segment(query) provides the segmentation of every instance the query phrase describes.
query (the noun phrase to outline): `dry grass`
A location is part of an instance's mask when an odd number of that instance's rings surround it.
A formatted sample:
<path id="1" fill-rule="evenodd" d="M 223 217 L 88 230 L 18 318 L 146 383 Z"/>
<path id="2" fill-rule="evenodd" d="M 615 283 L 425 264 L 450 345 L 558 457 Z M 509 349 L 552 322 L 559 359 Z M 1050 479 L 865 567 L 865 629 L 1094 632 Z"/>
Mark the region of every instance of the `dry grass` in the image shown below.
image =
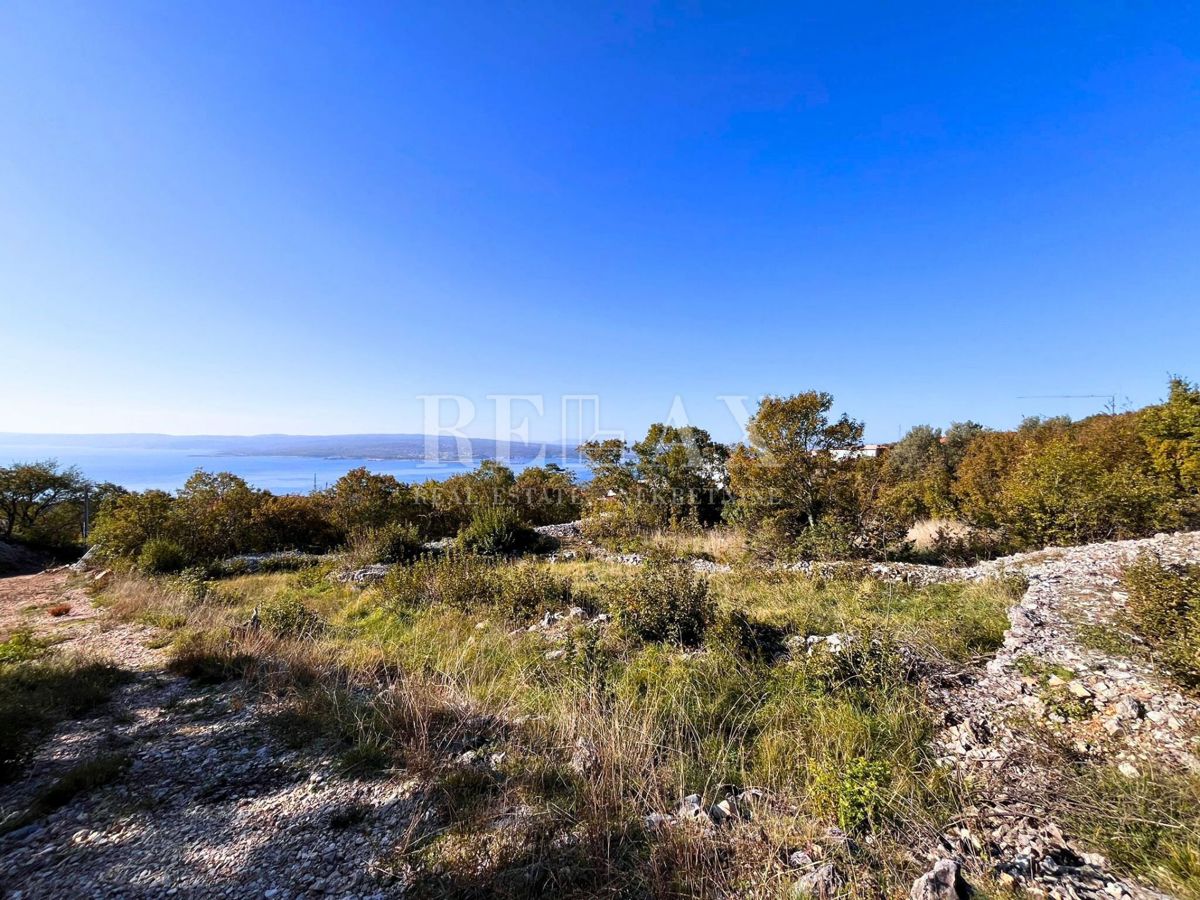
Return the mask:
<path id="1" fill-rule="evenodd" d="M 735 529 L 724 527 L 714 527 L 700 530 L 661 530 L 648 535 L 645 542 L 647 549 L 656 550 L 677 558 L 697 558 L 730 565 L 743 561 L 748 555 L 745 536 Z"/>
<path id="2" fill-rule="evenodd" d="M 781 862 L 800 848 L 836 860 L 854 897 L 887 894 L 907 887 L 917 867 L 905 848 L 931 839 L 958 809 L 962 788 L 934 763 L 929 743 L 937 721 L 895 654 L 803 659 L 790 666 L 776 664 L 746 643 L 746 634 L 893 628 L 897 633 L 924 634 L 941 653 L 965 656 L 992 638 L 988 609 L 1007 600 L 1000 589 L 897 591 L 866 583 L 832 584 L 740 574 L 711 579 L 724 617 L 739 613 L 740 627 L 714 626 L 704 646 L 694 652 L 640 639 L 618 628 L 578 628 L 562 636 L 564 654 L 548 659 L 546 638 L 523 628 L 524 606 L 500 600 L 519 565 L 472 568 L 470 577 L 496 579 L 472 597 L 469 585 L 456 585 L 451 602 L 390 598 L 384 588 L 353 592 L 313 574 L 243 576 L 200 589 L 178 582 L 119 579 L 103 595 L 114 614 L 173 628 L 172 667 L 199 679 L 244 678 L 282 703 L 274 721 L 279 738 L 294 747 L 317 743 L 342 754 L 347 768 L 401 769 L 433 785 L 443 813 L 436 830 L 418 835 L 392 862 L 415 875 L 414 896 L 536 896 L 548 889 L 569 895 L 787 896 L 797 876 Z M 764 792 L 753 820 L 730 827 L 646 829 L 645 815 L 674 811 L 683 796 L 699 792 L 709 804 L 749 787 Z M 581 561 L 554 569 L 571 583 L 569 596 L 599 610 L 636 572 L 626 567 Z M 325 623 L 320 631 L 278 634 L 243 626 L 251 611 L 280 597 L 302 605 Z M 840 824 L 858 832 L 858 854 L 853 859 L 824 839 L 825 828 Z M 460 762 L 467 750 L 494 764 Z"/>

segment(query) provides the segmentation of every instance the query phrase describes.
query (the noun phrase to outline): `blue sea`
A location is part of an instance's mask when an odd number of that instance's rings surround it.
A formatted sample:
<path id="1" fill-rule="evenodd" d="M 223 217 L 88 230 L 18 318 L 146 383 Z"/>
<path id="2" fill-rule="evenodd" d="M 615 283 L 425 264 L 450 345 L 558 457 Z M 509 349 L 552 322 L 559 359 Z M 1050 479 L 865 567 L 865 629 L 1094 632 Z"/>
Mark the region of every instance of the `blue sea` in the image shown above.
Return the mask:
<path id="1" fill-rule="evenodd" d="M 76 466 L 92 482 L 113 482 L 130 490 L 161 489 L 175 492 L 198 467 L 211 472 L 227 471 L 240 476 L 253 486 L 277 493 L 305 493 L 328 486 L 350 470 L 362 466 L 376 473 L 390 474 L 402 481 L 413 483 L 432 479 L 439 480 L 473 469 L 478 461 L 468 463 L 403 459 L 331 458 L 289 456 L 256 456 L 200 454 L 189 450 L 159 449 L 98 448 L 30 444 L 8 445 L 0 443 L 0 466 L 53 458 L 62 466 Z M 587 477 L 587 469 L 576 461 L 558 462 L 581 478 Z M 515 460 L 507 464 L 517 472 L 531 464 Z"/>

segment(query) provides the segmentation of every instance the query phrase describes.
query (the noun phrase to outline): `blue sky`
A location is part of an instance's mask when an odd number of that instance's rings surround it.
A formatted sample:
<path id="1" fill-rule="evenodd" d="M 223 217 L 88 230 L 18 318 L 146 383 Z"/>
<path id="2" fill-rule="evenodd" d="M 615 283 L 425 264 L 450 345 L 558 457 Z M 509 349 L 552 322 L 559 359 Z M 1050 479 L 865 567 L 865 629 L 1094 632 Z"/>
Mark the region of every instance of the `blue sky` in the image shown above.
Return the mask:
<path id="1" fill-rule="evenodd" d="M 1200 378 L 1200 17 L 1193 3 L 998 4 L 85 3 L 9 0 L 0 9 L 0 315 L 6 351 L 0 431 L 419 432 L 422 394 L 465 394 L 481 413 L 469 430 L 490 433 L 489 394 L 545 394 L 547 414 L 532 423 L 533 437 L 556 438 L 561 394 L 599 394 L 604 426 L 636 432 L 667 416 L 678 394 L 689 417 L 724 439 L 738 434 L 721 396 L 827 390 L 880 441 L 904 426 L 972 418 L 1001 427 L 1028 413 L 1091 413 L 1104 401 L 1020 399 L 1023 395 L 1114 393 L 1138 406 L 1163 396 L 1170 371 Z"/>

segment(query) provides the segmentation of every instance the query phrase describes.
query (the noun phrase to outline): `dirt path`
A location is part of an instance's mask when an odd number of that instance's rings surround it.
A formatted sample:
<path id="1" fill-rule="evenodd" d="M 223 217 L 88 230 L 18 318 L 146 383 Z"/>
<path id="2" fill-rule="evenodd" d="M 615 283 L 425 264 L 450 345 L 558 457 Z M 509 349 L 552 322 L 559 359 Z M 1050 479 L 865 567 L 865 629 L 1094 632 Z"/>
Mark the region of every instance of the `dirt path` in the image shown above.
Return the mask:
<path id="1" fill-rule="evenodd" d="M 280 747 L 266 725 L 269 703 L 235 682 L 205 688 L 166 672 L 155 629 L 112 622 L 60 571 L 0 579 L 0 636 L 20 626 L 58 641 L 52 652 L 110 660 L 128 672 L 129 679 L 98 716 L 66 724 L 47 739 L 17 781 L 0 786 L 0 823 L 20 816 L 59 779 L 99 760 L 118 771 L 102 785 L 80 793 L 55 811 L 0 836 L 0 895 L 10 898 L 121 897 L 386 897 L 401 892 L 386 876 L 389 855 L 425 805 L 413 782 L 387 777 L 369 780 L 340 775 L 336 757 Z M 69 614 L 52 618 L 45 610 L 63 601 L 72 604 Z"/>

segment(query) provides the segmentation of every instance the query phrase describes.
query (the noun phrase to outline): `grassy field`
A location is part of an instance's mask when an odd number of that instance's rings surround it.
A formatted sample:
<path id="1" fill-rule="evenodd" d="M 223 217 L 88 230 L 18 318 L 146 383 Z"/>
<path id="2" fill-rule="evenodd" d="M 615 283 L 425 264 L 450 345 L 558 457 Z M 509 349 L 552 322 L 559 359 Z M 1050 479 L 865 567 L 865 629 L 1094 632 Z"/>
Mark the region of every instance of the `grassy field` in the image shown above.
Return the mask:
<path id="1" fill-rule="evenodd" d="M 593 561 L 558 564 L 452 561 L 420 563 L 362 591 L 334 583 L 324 570 L 245 576 L 204 584 L 124 578 L 109 586 L 102 599 L 116 615 L 170 629 L 172 667 L 199 680 L 244 677 L 285 702 L 274 723 L 279 738 L 291 746 L 316 746 L 339 754 L 347 770 L 420 773 L 435 786 L 442 819 L 395 850 L 395 866 L 414 875 L 418 893 L 467 896 L 482 890 L 529 896 L 549 887 L 578 895 L 609 894 L 788 896 L 803 872 L 787 862 L 796 850 L 836 864 L 853 896 L 904 891 L 921 868 L 910 849 L 930 844 L 967 801 L 968 789 L 935 763 L 930 743 L 938 723 L 915 680 L 914 663 L 953 667 L 999 645 L 1015 586 L 1001 582 L 916 588 L 867 580 L 820 582 L 800 575 L 739 572 L 700 578 L 669 564 L 641 569 Z M 693 793 L 702 796 L 704 808 L 730 798 L 743 809 L 718 828 L 685 823 L 661 828 L 647 816 L 672 813 Z M 835 634 L 840 637 L 807 650 L 807 636 Z M 542 628 L 544 613 L 581 611 Z M 261 627 L 246 627 L 257 608 Z"/>

